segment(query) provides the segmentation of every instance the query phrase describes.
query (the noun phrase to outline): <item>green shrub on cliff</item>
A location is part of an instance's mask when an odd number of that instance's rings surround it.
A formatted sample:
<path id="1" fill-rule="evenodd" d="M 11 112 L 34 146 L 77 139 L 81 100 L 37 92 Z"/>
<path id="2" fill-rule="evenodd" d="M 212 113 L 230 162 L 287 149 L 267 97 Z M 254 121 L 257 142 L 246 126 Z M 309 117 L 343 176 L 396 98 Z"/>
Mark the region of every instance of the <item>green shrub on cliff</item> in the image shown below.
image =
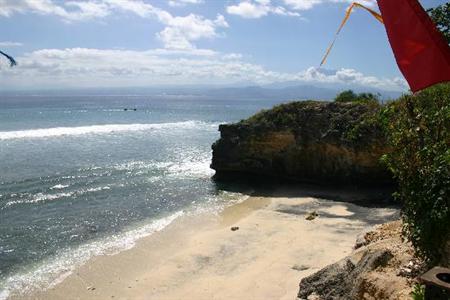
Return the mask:
<path id="1" fill-rule="evenodd" d="M 370 145 L 378 144 L 385 139 L 379 116 L 382 106 L 377 102 L 370 101 L 366 102 L 354 101 L 356 102 L 336 102 L 332 103 L 319 101 L 296 101 L 275 106 L 269 110 L 264 110 L 239 123 L 256 129 L 254 131 L 275 130 L 287 130 L 298 133 L 305 140 L 315 139 L 335 143 L 344 143 L 356 149 L 363 149 Z"/>
<path id="2" fill-rule="evenodd" d="M 344 103 L 350 103 L 371 104 L 378 104 L 379 102 L 379 96 L 371 93 L 361 93 L 357 94 L 353 92 L 355 91 L 350 90 L 346 90 L 338 94 L 335 98 L 335 102 Z"/>
<path id="3" fill-rule="evenodd" d="M 335 102 L 354 102 L 358 97 L 358 95 L 352 90 L 347 90 L 338 94 L 335 98 Z"/>
<path id="4" fill-rule="evenodd" d="M 302 124 L 299 123 L 299 118 L 304 110 L 313 110 L 321 107 L 322 103 L 317 101 L 296 101 L 294 102 L 286 103 L 274 106 L 271 110 L 263 110 L 259 112 L 247 119 L 241 121 L 241 123 L 249 125 L 261 126 L 265 127 L 269 129 L 282 128 L 293 128 L 300 127 Z"/>
<path id="5" fill-rule="evenodd" d="M 419 255 L 431 263 L 438 263 L 442 258 L 444 244 L 450 237 L 450 84 L 440 84 L 413 95 L 406 95 L 386 107 L 382 114 L 389 141 L 392 151 L 383 158 L 394 175 L 398 182 L 399 187 L 396 196 L 403 204 L 402 216 L 404 224 L 403 232 L 415 247 Z"/>

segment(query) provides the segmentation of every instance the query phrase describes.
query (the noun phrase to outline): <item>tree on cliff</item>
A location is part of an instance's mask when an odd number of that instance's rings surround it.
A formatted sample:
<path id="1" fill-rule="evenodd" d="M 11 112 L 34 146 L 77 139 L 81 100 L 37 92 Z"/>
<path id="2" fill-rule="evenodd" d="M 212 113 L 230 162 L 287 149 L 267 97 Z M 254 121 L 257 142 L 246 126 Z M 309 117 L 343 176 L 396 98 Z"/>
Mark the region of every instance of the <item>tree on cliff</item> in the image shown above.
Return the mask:
<path id="1" fill-rule="evenodd" d="M 377 95 L 370 93 L 361 93 L 357 94 L 352 90 L 346 90 L 337 95 L 335 99 L 335 102 L 344 103 L 352 102 L 353 103 L 378 103 L 379 99 L 379 95 Z"/>
<path id="2" fill-rule="evenodd" d="M 437 27 L 442 33 L 446 39 L 449 44 L 450 44 L 450 3 L 445 3 L 447 4 L 444 4 L 428 10 L 427 11 L 431 18 L 435 23 Z"/>
<path id="3" fill-rule="evenodd" d="M 352 102 L 356 100 L 357 98 L 357 94 L 352 90 L 346 90 L 342 92 L 335 97 L 335 102 Z"/>

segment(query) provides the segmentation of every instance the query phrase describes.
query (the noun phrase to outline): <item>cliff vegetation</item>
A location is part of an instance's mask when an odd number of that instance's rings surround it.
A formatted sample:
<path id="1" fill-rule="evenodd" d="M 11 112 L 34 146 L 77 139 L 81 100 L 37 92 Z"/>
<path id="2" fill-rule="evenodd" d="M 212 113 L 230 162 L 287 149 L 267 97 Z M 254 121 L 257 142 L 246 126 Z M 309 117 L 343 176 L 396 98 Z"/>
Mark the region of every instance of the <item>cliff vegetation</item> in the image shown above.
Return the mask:
<path id="1" fill-rule="evenodd" d="M 382 119 L 389 146 L 393 150 L 384 156 L 384 160 L 398 183 L 398 190 L 395 196 L 403 205 L 403 233 L 414 245 L 418 254 L 432 265 L 439 263 L 450 266 L 450 251 L 449 247 L 450 235 L 450 84 L 440 84 L 422 91 L 414 95 L 405 95 L 382 110 Z"/>

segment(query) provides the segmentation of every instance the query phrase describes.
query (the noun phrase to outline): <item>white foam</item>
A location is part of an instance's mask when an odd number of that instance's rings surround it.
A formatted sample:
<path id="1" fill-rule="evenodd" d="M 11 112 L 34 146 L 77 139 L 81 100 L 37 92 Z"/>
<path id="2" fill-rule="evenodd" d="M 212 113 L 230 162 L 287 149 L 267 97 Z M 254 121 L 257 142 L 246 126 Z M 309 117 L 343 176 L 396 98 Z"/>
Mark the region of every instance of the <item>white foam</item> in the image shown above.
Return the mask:
<path id="1" fill-rule="evenodd" d="M 7 290 L 0 290 L 0 300 L 6 300 L 9 296 L 10 292 Z"/>
<path id="2" fill-rule="evenodd" d="M 57 185 L 56 185 L 50 188 L 51 190 L 58 189 L 63 189 L 69 186 L 70 185 L 65 185 L 59 184 Z"/>
<path id="3" fill-rule="evenodd" d="M 200 213 L 218 214 L 222 211 L 227 207 L 240 203 L 244 202 L 246 200 L 250 197 L 247 193 L 251 193 L 254 192 L 250 190 L 245 193 L 224 191 L 219 191 L 218 195 L 211 195 L 206 202 L 202 203 L 202 202 L 198 203 L 195 201 L 192 202 L 192 210 L 188 212 L 188 215 L 196 215 Z"/>
<path id="4" fill-rule="evenodd" d="M 173 164 L 169 162 L 142 161 L 129 161 L 131 162 L 127 162 L 118 164 L 112 166 L 113 169 L 120 171 L 134 171 L 144 169 L 163 169 L 168 167 Z"/>
<path id="5" fill-rule="evenodd" d="M 181 163 L 176 164 L 172 164 L 168 166 L 168 170 L 172 176 L 195 177 L 209 177 L 214 175 L 214 170 L 211 169 L 209 165 L 210 160 L 205 161 L 203 160 L 194 161 L 185 161 Z"/>
<path id="6" fill-rule="evenodd" d="M 107 134 L 123 132 L 151 130 L 168 129 L 193 129 L 203 125 L 204 126 L 213 127 L 218 125 L 196 121 L 185 121 L 183 122 L 162 123 L 144 124 L 118 124 L 98 125 L 74 127 L 57 127 L 53 128 L 37 129 L 14 131 L 0 131 L 0 140 L 20 139 L 29 138 L 44 138 L 66 136 L 73 136 L 89 134 Z"/>
<path id="7" fill-rule="evenodd" d="M 176 219 L 183 215 L 184 211 L 178 211 L 166 217 L 159 219 L 135 229 L 87 244 L 82 245 L 75 249 L 64 249 L 57 258 L 49 259 L 33 270 L 27 273 L 17 274 L 12 276 L 7 279 L 4 285 L 5 289 L 0 292 L 0 300 L 6 299 L 11 293 L 25 294 L 33 290 L 50 288 L 66 277 L 70 275 L 75 268 L 83 264 L 92 257 L 100 255 L 112 255 L 124 250 L 132 248 L 135 244 L 137 240 L 150 235 L 163 229 L 169 225 Z"/>
<path id="8" fill-rule="evenodd" d="M 104 190 L 108 190 L 112 189 L 108 186 L 103 186 L 105 187 L 90 188 L 85 191 L 88 192 L 95 192 Z"/>
<path id="9" fill-rule="evenodd" d="M 29 201 L 29 203 L 33 203 L 50 200 L 53 200 L 65 197 L 70 197 L 75 193 L 73 192 L 70 192 L 66 193 L 48 194 L 39 193 L 34 196 L 32 200 Z"/>
<path id="10" fill-rule="evenodd" d="M 55 200 L 61 198 L 73 196 L 76 192 L 69 192 L 67 193 L 47 194 L 39 193 L 35 194 L 31 199 L 23 199 L 10 201 L 5 204 L 5 208 L 6 207 L 17 204 L 22 204 L 26 203 L 28 204 L 35 203 L 43 201 L 48 201 Z"/>
<path id="11" fill-rule="evenodd" d="M 62 193 L 50 194 L 39 193 L 35 194 L 32 198 L 16 200 L 10 201 L 5 204 L 5 207 L 18 204 L 31 204 L 46 201 L 51 201 L 63 198 L 82 195 L 88 193 L 96 192 L 104 190 L 108 190 L 112 188 L 109 186 L 104 186 L 102 187 L 88 188 L 88 189 Z"/>
<path id="12" fill-rule="evenodd" d="M 122 112 L 125 110 L 123 109 L 102 109 L 103 112 Z"/>
<path id="13" fill-rule="evenodd" d="M 149 170 L 156 169 L 167 172 L 166 175 L 173 177 L 195 177 L 199 178 L 210 177 L 214 175 L 214 171 L 210 167 L 211 156 L 210 153 L 197 155 L 195 152 L 183 158 L 184 160 L 176 162 L 139 161 L 132 161 L 115 165 L 111 168 L 121 171 L 138 172 L 141 170 Z"/>

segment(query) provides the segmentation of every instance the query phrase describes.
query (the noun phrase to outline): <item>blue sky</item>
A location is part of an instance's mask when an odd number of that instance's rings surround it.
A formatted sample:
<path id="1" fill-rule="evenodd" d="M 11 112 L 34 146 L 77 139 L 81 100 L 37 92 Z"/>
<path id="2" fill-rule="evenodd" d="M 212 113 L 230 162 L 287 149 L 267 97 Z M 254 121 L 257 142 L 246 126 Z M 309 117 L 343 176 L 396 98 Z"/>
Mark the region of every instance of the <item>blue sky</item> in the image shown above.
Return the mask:
<path id="1" fill-rule="evenodd" d="M 50 0 L 0 0 L 0 49 L 15 56 L 19 63 L 18 67 L 10 69 L 4 59 L 0 63 L 0 88 L 16 89 L 94 87 L 112 87 L 204 84 L 219 85 L 266 84 L 286 81 L 302 84 L 345 84 L 380 88 L 387 90 L 405 90 L 407 86 L 396 65 L 383 26 L 363 10 L 356 10 L 341 34 L 324 68 L 318 68 L 319 63 L 337 28 L 350 1 L 340 0 L 86 0 L 72 1 Z M 427 8 L 447 2 L 439 0 L 422 0 L 422 5 Z M 375 1 L 363 0 L 359 1 L 377 10 Z"/>

